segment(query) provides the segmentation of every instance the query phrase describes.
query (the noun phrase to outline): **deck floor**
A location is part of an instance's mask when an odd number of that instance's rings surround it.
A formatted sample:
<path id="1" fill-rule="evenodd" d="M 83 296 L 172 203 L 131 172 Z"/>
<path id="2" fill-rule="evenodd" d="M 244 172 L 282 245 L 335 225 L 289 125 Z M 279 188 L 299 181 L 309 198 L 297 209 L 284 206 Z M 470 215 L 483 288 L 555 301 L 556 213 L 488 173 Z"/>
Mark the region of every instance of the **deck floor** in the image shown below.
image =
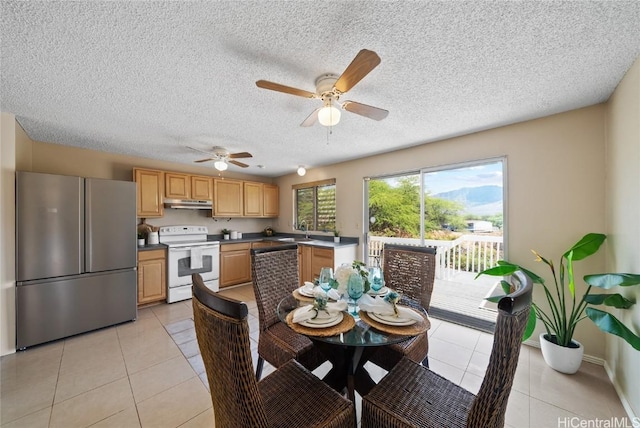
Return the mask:
<path id="1" fill-rule="evenodd" d="M 468 317 L 486 322 L 495 323 L 497 314 L 496 309 L 496 305 L 486 301 L 485 297 L 491 293 L 496 282 L 496 278 L 485 276 L 474 280 L 476 273 L 460 272 L 448 280 L 440 279 L 436 279 L 432 296 L 431 307 L 463 316 L 459 318 L 466 318 Z M 445 319 L 441 311 L 434 311 L 433 316 Z M 446 321 L 462 323 L 471 327 L 475 327 L 468 323 L 460 322 L 453 318 Z"/>

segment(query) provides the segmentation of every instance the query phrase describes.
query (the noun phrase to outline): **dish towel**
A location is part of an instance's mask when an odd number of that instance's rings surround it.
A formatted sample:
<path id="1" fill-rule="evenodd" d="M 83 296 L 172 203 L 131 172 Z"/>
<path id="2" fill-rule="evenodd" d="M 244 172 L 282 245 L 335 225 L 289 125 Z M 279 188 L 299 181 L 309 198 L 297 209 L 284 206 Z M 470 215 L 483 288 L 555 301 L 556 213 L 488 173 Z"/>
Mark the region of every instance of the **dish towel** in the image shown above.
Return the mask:
<path id="1" fill-rule="evenodd" d="M 299 308 L 295 310 L 292 320 L 295 323 L 299 323 L 316 317 L 317 316 L 320 318 L 330 318 L 334 316 L 338 313 L 347 310 L 347 301 L 339 301 L 337 302 L 331 302 L 327 303 L 326 310 L 322 310 L 317 313 L 313 305 L 306 305 Z"/>
<path id="2" fill-rule="evenodd" d="M 308 294 L 311 294 L 315 296 L 319 293 L 324 296 L 325 292 L 320 286 L 317 286 L 312 283 L 308 281 L 305 281 L 303 287 L 303 291 Z M 335 289 L 331 289 L 326 292 L 327 297 L 331 299 L 336 301 L 340 300 L 340 295 Z"/>
<path id="3" fill-rule="evenodd" d="M 393 305 L 384 299 L 378 298 L 374 298 L 366 294 L 364 294 L 357 302 L 360 309 L 366 312 L 371 312 L 383 315 L 394 315 Z M 410 308 L 397 305 L 398 313 L 398 319 L 411 319 L 417 321 L 423 321 L 424 319 L 422 316 Z"/>
<path id="4" fill-rule="evenodd" d="M 197 247 L 195 247 L 190 249 L 190 269 L 202 269 L 203 265 L 202 260 L 202 249 Z"/>

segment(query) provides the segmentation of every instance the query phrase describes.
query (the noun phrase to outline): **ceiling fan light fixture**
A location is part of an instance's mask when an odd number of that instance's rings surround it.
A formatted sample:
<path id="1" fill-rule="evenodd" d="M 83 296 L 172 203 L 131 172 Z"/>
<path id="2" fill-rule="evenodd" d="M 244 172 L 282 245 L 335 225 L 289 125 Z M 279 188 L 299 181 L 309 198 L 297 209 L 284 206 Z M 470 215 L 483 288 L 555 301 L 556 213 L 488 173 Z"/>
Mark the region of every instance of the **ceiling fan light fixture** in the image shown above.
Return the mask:
<path id="1" fill-rule="evenodd" d="M 318 111 L 318 120 L 321 125 L 329 127 L 338 124 L 340 120 L 341 114 L 340 110 L 333 105 L 331 98 L 325 101 L 325 106 Z"/>
<path id="2" fill-rule="evenodd" d="M 304 176 L 306 173 L 306 168 L 304 166 L 300 165 L 297 170 L 297 174 L 300 176 Z"/>
<path id="3" fill-rule="evenodd" d="M 214 166 L 217 170 L 222 171 L 223 171 L 227 170 L 228 166 L 228 164 L 223 160 L 217 160 L 214 164 Z"/>

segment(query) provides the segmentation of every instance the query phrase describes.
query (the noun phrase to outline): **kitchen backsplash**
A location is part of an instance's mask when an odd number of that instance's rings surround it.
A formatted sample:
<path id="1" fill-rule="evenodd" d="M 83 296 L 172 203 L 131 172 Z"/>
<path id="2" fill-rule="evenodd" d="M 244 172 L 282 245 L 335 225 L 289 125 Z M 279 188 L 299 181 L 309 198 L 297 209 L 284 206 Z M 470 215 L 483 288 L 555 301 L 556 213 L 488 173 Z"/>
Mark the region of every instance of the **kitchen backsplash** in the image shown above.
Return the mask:
<path id="1" fill-rule="evenodd" d="M 165 209 L 163 218 L 148 218 L 144 221 L 150 225 L 155 226 L 186 225 L 191 225 L 204 226 L 208 227 L 209 234 L 219 234 L 223 228 L 239 231 L 245 233 L 252 233 L 261 232 L 265 227 L 270 226 L 274 227 L 278 219 L 269 218 L 265 219 L 253 218 L 217 218 L 210 218 L 210 212 L 206 210 Z M 141 223 L 140 218 L 137 223 Z"/>

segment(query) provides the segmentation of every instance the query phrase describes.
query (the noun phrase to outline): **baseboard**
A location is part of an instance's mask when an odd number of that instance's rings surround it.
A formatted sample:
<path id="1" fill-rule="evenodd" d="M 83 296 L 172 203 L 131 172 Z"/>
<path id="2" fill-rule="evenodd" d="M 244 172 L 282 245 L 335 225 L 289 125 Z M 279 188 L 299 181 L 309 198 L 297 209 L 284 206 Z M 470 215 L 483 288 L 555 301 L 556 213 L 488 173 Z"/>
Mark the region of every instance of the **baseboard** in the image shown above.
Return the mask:
<path id="1" fill-rule="evenodd" d="M 604 368 L 622 404 L 628 417 L 632 421 L 639 421 L 640 417 L 634 414 L 633 410 L 621 388 L 617 381 L 615 376 L 609 364 L 605 360 L 604 364 Z"/>
<path id="2" fill-rule="evenodd" d="M 595 364 L 597 365 L 604 366 L 605 362 L 605 360 L 601 358 L 585 354 L 584 353 L 582 361 L 584 361 Z M 540 346 L 539 342 L 531 339 L 527 339 L 523 344 L 540 349 Z"/>

